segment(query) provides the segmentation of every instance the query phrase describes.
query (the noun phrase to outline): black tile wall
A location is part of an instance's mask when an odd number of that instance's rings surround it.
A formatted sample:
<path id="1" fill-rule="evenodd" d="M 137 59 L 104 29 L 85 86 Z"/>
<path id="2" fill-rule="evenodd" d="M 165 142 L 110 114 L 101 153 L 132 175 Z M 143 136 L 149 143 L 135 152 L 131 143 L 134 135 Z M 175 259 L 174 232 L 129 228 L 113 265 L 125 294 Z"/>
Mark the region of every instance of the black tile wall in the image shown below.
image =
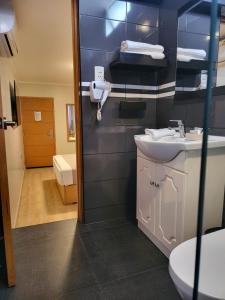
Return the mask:
<path id="1" fill-rule="evenodd" d="M 209 35 L 210 33 L 210 16 L 205 14 L 206 15 L 202 14 L 202 15 L 195 13 L 188 13 L 187 16 L 187 32 L 190 32 L 200 34 Z"/>
<path id="2" fill-rule="evenodd" d="M 121 41 L 127 39 L 156 44 L 159 39 L 158 25 L 159 21 L 159 10 L 157 6 L 144 3 L 142 1 L 80 0 L 80 30 L 81 64 L 81 82 L 89 82 L 94 80 L 94 66 L 99 65 L 105 67 L 105 79 L 114 84 L 121 84 L 120 88 L 115 90 L 121 96 L 108 98 L 103 108 L 103 118 L 101 122 L 96 122 L 96 105 L 91 103 L 88 96 L 82 96 L 83 140 L 84 164 L 84 196 L 85 222 L 93 222 L 124 217 L 131 218 L 135 216 L 136 194 L 136 148 L 133 135 L 143 133 L 145 128 L 150 126 L 156 128 L 156 99 L 143 99 L 138 94 L 136 98 L 129 98 L 131 92 L 139 94 L 147 93 L 143 90 L 131 91 L 129 85 L 157 85 L 157 72 L 123 71 L 111 71 L 109 65 L 115 58 L 120 47 Z M 133 118 L 122 117 L 119 113 L 119 105 L 121 100 L 135 101 L 140 99 L 146 103 L 146 109 L 141 117 Z M 84 85 L 81 91 L 88 91 L 88 87 Z"/>
<path id="3" fill-rule="evenodd" d="M 208 50 L 209 40 L 207 35 L 199 34 L 188 32 L 178 32 L 178 46 L 180 47 L 187 48 L 202 49 L 206 51 L 208 54 Z"/>
<path id="4" fill-rule="evenodd" d="M 178 22 L 178 15 L 170 1 L 166 0 L 158 7 L 145 1 L 90 0 L 80 0 L 80 35 L 81 57 L 81 76 L 82 82 L 89 82 L 94 80 L 94 66 L 99 65 L 105 67 L 105 79 L 115 84 L 120 84 L 120 88 L 115 91 L 120 93 L 120 97 L 110 97 L 103 108 L 103 118 L 100 123 L 96 121 L 96 104 L 91 104 L 88 96 L 82 96 L 83 138 L 84 164 L 84 201 L 86 222 L 93 222 L 121 217 L 131 217 L 135 215 L 136 172 L 136 165 L 135 161 L 136 151 L 133 135 L 143 133 L 145 127 L 167 127 L 170 119 L 179 118 L 184 119 L 187 126 L 202 126 L 203 101 L 194 99 L 181 102 L 174 102 L 174 96 L 158 99 L 142 99 L 141 94 L 147 92 L 143 90 L 132 91 L 138 94 L 135 98 L 129 98 L 131 91 L 128 85 L 155 85 L 175 82 L 176 74 L 176 60 L 177 34 L 170 33 L 176 33 L 179 25 L 178 41 L 179 46 L 207 49 L 208 45 L 208 37 L 209 23 L 206 16 L 200 17 L 195 14 L 184 15 Z M 161 43 L 165 48 L 165 52 L 169 63 L 168 68 L 160 72 L 142 72 L 135 70 L 110 70 L 110 64 L 115 58 L 120 47 L 121 41 L 127 39 L 151 43 Z M 121 100 L 125 101 L 140 100 L 146 102 L 146 110 L 142 117 L 136 118 L 123 118 L 119 113 L 119 105 Z M 212 129 L 216 126 L 221 130 L 223 125 L 222 113 L 219 119 L 212 121 Z M 188 78 L 187 86 L 199 83 L 199 78 Z M 214 110 L 219 110 L 223 107 L 222 100 L 215 104 Z M 172 3 L 177 7 L 189 1 L 181 0 Z M 168 88 L 163 92 L 173 92 L 174 86 Z M 82 91 L 88 91 L 87 85 L 82 87 Z"/>
<path id="5" fill-rule="evenodd" d="M 154 27 L 150 27 L 145 25 L 140 25 L 128 23 L 126 25 L 126 39 L 141 42 L 148 43 L 157 44 L 158 42 L 159 37 L 158 28 Z"/>
<path id="6" fill-rule="evenodd" d="M 112 153 L 104 154 L 86 155 L 84 158 L 84 162 L 85 182 L 96 181 L 103 181 L 113 179 L 129 178 L 131 174 L 134 178 L 136 171 L 136 152 L 126 152 L 124 153 Z M 116 163 L 120 160 L 120 164 Z"/>
<path id="7" fill-rule="evenodd" d="M 187 127 L 197 126 L 202 127 L 203 125 L 204 97 L 196 97 L 187 93 L 187 97 L 182 96 L 182 100 L 177 92 L 176 94 L 174 102 L 167 98 L 163 99 L 157 103 L 157 127 L 168 126 L 168 121 L 171 119 L 180 119 L 184 120 Z M 201 2 L 194 12 L 193 11 L 183 14 L 178 20 L 177 46 L 187 48 L 204 49 L 208 55 L 209 38 L 210 28 L 210 17 L 209 13 L 201 9 Z M 215 96 L 214 98 L 215 104 L 211 113 L 210 120 L 211 121 L 210 126 L 212 131 L 218 128 L 224 128 L 224 123 L 223 112 L 225 113 L 224 101 L 222 96 Z M 176 72 L 176 87 L 195 87 L 199 86 L 201 79 L 201 75 L 197 74 L 185 73 L 180 70 Z M 219 29 L 219 17 L 217 25 Z"/>
<path id="8" fill-rule="evenodd" d="M 106 19 L 111 19 L 121 21 L 126 21 L 126 2 L 124 1 L 113 1 L 101 0 L 95 1 L 85 0 L 81 0 L 79 4 L 80 14 L 89 15 L 99 17 Z"/>
<path id="9" fill-rule="evenodd" d="M 160 84 L 170 83 L 175 81 L 176 73 L 176 59 L 177 37 L 178 15 L 177 11 L 172 6 L 171 0 L 169 4 L 167 1 L 163 1 L 162 5 L 160 6 L 159 15 L 159 43 L 164 46 L 165 52 L 167 59 L 168 63 L 168 67 L 159 71 L 158 82 Z"/>
<path id="10" fill-rule="evenodd" d="M 118 49 L 120 45 L 121 41 L 125 40 L 125 22 L 118 21 L 89 16 L 81 15 L 80 18 L 80 44 L 81 48 L 97 50 L 114 51 Z"/>
<path id="11" fill-rule="evenodd" d="M 135 3 L 128 1 L 127 4 L 127 22 L 137 24 L 143 25 L 147 25 L 153 27 L 158 27 L 159 15 L 159 8 L 156 6 L 150 5 L 143 3 Z"/>
<path id="12" fill-rule="evenodd" d="M 162 104 L 160 108 L 160 113 L 158 122 L 159 126 L 161 125 L 168 126 L 168 119 L 179 119 L 183 120 L 187 128 L 198 126 L 199 127 L 203 127 L 204 101 L 204 97 L 200 98 L 190 98 L 187 92 L 187 99 L 178 100 L 173 102 L 169 102 L 169 100 L 164 99 L 161 101 L 165 101 L 165 105 Z M 221 95 L 219 96 L 213 96 L 213 107 L 210 114 L 210 134 L 215 135 L 220 135 L 225 136 L 225 97 Z"/>

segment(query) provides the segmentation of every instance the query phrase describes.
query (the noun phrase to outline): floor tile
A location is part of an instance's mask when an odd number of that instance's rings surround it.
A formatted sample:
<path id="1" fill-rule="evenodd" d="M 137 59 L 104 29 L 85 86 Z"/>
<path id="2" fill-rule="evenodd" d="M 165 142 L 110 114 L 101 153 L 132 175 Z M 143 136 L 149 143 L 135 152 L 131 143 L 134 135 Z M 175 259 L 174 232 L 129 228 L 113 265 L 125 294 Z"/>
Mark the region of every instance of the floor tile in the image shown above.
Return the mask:
<path id="1" fill-rule="evenodd" d="M 164 265 L 168 264 L 168 261 L 162 253 L 148 240 L 144 236 L 134 224 L 128 224 L 120 227 L 94 232 L 90 232 L 82 235 L 82 239 L 84 242 L 91 265 L 92 264 L 94 272 L 98 280 L 101 284 L 104 283 L 138 273 L 159 265 Z"/>
<path id="2" fill-rule="evenodd" d="M 102 291 L 102 298 L 109 300 L 126 300 L 124 299 L 135 300 L 139 299 L 146 300 L 181 300 L 181 299 L 176 290 L 168 273 L 168 268 L 165 266 L 162 267 L 154 268 L 146 272 L 121 280 L 111 283 L 105 286 Z"/>
<path id="3" fill-rule="evenodd" d="M 54 299 L 56 294 L 69 292 L 77 289 L 81 289 L 97 283 L 95 276 L 92 270 L 84 247 L 79 234 L 75 228 L 76 222 L 68 221 L 64 221 L 50 224 L 28 227 L 21 229 L 17 229 L 14 235 L 15 255 L 17 279 L 17 283 L 16 287 L 11 289 L 3 288 L 0 294 L 0 298 L 3 294 L 3 300 L 12 299 Z"/>
<path id="4" fill-rule="evenodd" d="M 0 300 L 68 300 L 72 299 L 91 300 L 126 299 L 176 300 L 180 299 L 173 284 L 168 272 L 168 261 L 165 257 L 145 236 L 137 227 L 135 223 L 129 222 L 123 219 L 119 220 L 86 225 L 77 225 L 75 221 L 65 221 L 17 229 L 13 231 L 17 277 L 17 283 L 16 287 L 8 289 L 0 281 Z"/>
<path id="5" fill-rule="evenodd" d="M 60 295 L 56 295 L 54 299 L 55 300 L 102 300 L 102 299 L 99 287 L 96 285 L 92 286 L 90 286 L 85 288 L 79 289 L 77 289 L 68 293 L 65 293 Z"/>

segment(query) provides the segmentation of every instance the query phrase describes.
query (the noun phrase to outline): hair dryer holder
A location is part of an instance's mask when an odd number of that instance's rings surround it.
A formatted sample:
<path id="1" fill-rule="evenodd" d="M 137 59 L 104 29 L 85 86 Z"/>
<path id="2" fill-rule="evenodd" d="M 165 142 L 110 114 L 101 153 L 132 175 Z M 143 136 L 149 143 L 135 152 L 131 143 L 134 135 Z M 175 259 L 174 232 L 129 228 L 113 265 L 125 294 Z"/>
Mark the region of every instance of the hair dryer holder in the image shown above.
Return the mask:
<path id="1" fill-rule="evenodd" d="M 102 108 L 106 101 L 108 96 L 110 95 L 111 90 L 111 86 L 110 82 L 104 81 L 92 81 L 90 85 L 90 98 L 91 102 L 96 103 L 98 104 L 97 115 L 97 120 L 100 121 L 101 121 L 102 117 Z"/>

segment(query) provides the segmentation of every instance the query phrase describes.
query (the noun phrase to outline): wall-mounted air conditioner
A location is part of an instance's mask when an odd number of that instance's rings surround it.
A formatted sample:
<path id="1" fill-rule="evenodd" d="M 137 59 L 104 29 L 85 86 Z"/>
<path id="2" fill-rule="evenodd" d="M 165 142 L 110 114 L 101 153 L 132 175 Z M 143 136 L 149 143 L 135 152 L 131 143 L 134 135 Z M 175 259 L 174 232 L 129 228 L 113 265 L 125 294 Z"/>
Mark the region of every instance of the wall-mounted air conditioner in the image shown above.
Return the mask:
<path id="1" fill-rule="evenodd" d="M 16 42 L 14 36 L 13 31 L 12 31 L 5 33 L 1 33 L 0 36 L 0 56 L 5 57 L 11 57 L 16 55 L 17 53 L 18 55 L 18 50 Z"/>

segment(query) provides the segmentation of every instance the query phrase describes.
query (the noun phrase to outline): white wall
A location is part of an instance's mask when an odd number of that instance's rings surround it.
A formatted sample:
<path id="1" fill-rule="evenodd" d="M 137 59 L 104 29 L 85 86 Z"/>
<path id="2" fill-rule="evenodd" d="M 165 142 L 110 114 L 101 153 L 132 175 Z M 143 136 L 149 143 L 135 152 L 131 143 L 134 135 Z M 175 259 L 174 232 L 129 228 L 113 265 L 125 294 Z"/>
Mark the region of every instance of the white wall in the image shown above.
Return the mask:
<path id="1" fill-rule="evenodd" d="M 66 154 L 75 153 L 75 147 L 76 147 L 74 142 L 68 142 L 67 139 L 66 111 L 66 104 L 70 103 L 74 104 L 73 87 L 71 86 L 63 86 L 51 84 L 26 83 L 25 83 L 18 83 L 20 96 L 46 97 L 50 97 L 54 98 L 55 121 L 56 143 L 56 154 Z"/>
<path id="2" fill-rule="evenodd" d="M 22 127 L 20 126 L 13 129 L 9 128 L 5 131 L 6 149 L 7 159 L 8 175 L 9 187 L 10 201 L 10 205 L 11 219 L 12 227 L 15 227 L 16 220 L 19 206 L 20 202 L 20 197 L 22 188 L 24 172 L 24 152 L 22 131 Z M 3 103 L 3 114 L 8 120 L 12 120 L 11 111 L 10 95 L 9 86 L 10 81 L 13 85 L 14 79 L 13 73 L 11 68 L 10 59 L 6 58 L 0 58 L 0 72 L 1 88 Z"/>

